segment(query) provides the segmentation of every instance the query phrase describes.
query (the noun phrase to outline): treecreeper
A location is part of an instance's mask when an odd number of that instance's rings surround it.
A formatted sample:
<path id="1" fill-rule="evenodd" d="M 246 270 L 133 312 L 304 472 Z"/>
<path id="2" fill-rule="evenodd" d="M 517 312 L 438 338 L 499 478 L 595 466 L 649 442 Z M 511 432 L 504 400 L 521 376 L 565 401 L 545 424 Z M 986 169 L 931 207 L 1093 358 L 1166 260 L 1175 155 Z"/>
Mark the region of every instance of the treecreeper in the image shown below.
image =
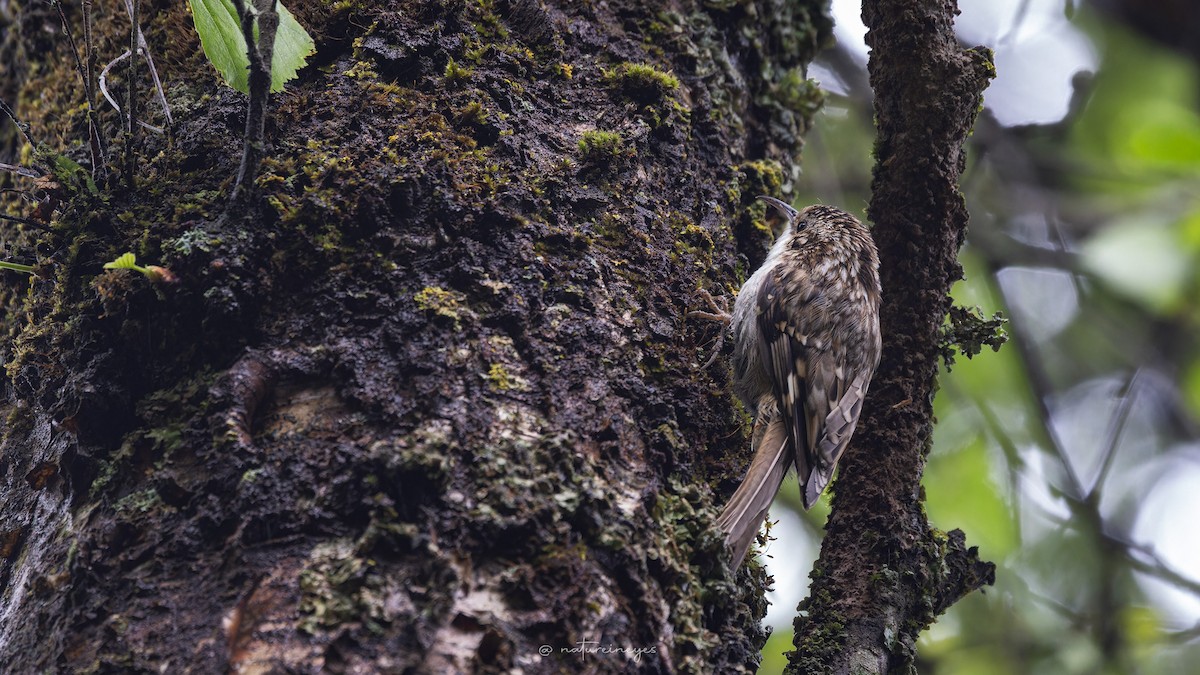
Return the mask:
<path id="1" fill-rule="evenodd" d="M 760 196 L 787 220 L 761 267 L 741 287 L 731 316 L 698 312 L 693 314 L 730 321 L 734 339 L 733 360 L 735 391 L 754 416 L 751 466 L 718 517 L 734 569 L 741 564 L 790 466 L 796 467 L 805 509 L 812 507 L 828 484 L 856 428 L 869 386 L 880 358 L 879 306 L 881 299 L 878 252 L 868 229 L 854 216 L 838 208 L 817 204 L 799 211 L 778 199 Z"/>

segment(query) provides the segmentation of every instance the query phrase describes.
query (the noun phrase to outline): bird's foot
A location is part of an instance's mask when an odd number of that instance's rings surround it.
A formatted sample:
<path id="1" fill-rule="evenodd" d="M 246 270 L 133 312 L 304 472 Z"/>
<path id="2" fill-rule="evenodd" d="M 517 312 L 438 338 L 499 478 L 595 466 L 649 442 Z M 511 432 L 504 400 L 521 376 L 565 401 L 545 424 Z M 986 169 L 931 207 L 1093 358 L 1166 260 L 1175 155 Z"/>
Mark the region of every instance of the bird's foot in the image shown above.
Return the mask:
<path id="1" fill-rule="evenodd" d="M 712 355 L 707 359 L 702 368 L 706 369 L 712 365 L 722 350 L 724 344 L 726 329 L 732 322 L 732 316 L 727 310 L 727 302 L 723 297 L 720 302 L 704 289 L 699 289 L 697 293 L 707 306 L 709 311 L 694 310 L 687 313 L 686 318 L 697 318 L 723 324 L 715 342 Z"/>
<path id="2" fill-rule="evenodd" d="M 729 325 L 733 319 L 727 308 L 727 302 L 724 297 L 719 301 L 715 298 L 705 289 L 699 289 L 697 293 L 707 306 L 710 311 L 691 311 L 686 314 L 687 318 L 700 318 L 711 321 L 719 322 Z"/>

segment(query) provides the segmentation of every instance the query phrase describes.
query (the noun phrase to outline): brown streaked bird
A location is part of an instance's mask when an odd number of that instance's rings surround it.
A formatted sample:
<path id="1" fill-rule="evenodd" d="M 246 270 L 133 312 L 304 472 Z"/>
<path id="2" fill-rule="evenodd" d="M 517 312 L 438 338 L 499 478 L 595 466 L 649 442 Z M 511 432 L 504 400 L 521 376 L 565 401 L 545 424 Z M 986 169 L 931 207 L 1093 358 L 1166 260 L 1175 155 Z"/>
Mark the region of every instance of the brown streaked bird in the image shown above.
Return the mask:
<path id="1" fill-rule="evenodd" d="M 805 508 L 811 508 L 826 487 L 856 427 L 867 391 L 880 358 L 881 342 L 878 318 L 881 295 L 876 247 L 867 228 L 855 217 L 837 208 L 817 204 L 800 211 L 777 199 L 759 196 L 785 216 L 787 223 L 762 265 L 741 288 L 733 312 L 735 391 L 755 416 L 752 437 L 753 458 L 748 472 L 717 520 L 724 532 L 735 570 L 741 564 L 790 465 L 796 466 Z"/>

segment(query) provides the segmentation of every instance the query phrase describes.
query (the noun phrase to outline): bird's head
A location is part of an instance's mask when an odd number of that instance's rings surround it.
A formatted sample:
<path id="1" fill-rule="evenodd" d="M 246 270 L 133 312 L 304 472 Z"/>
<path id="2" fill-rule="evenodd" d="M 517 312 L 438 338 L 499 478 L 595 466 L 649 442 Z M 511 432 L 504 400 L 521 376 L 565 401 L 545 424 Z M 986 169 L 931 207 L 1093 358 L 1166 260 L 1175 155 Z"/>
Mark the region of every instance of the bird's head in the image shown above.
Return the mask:
<path id="1" fill-rule="evenodd" d="M 859 230 L 866 231 L 860 221 L 852 215 L 838 208 L 822 204 L 817 204 L 798 210 L 785 202 L 769 196 L 762 195 L 758 197 L 779 212 L 785 218 L 786 228 L 781 234 L 781 238 L 791 238 L 800 234 L 806 240 L 841 239 L 845 237 L 848 230 L 856 232 Z"/>

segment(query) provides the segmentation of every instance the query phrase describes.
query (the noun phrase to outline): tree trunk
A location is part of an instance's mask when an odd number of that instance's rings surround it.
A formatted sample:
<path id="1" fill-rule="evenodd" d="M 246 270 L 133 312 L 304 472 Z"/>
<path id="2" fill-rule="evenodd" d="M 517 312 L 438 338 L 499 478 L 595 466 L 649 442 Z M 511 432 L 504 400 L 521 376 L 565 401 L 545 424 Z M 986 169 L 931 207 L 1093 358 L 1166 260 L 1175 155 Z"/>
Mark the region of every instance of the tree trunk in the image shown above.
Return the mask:
<path id="1" fill-rule="evenodd" d="M 12 179 L 39 207 L 23 216 L 49 221 L 46 231 L 25 225 L 12 255 L 37 257 L 35 278 L 3 277 L 5 398 L 0 517 L 0 661 L 14 672 L 371 672 L 572 671 L 729 672 L 755 665 L 763 639 L 763 570 L 730 574 L 712 521 L 748 457 L 746 414 L 733 402 L 728 367 L 702 368 L 712 330 L 684 320 L 700 289 L 729 296 L 772 239 L 754 195 L 789 190 L 800 143 L 821 95 L 800 73 L 831 30 L 818 0 L 553 2 L 538 0 L 288 3 L 319 44 L 308 69 L 270 104 L 266 154 L 247 210 L 224 214 L 241 152 L 246 98 L 224 86 L 204 59 L 184 3 L 145 0 L 139 14 L 176 122 L 168 137 L 138 127 L 123 138 L 120 117 L 106 105 L 99 114 L 112 174 L 74 169 L 62 155 L 87 165 L 89 139 L 83 87 L 55 11 L 43 3 L 9 3 L 0 61 L 4 92 L 43 149 L 22 155 L 27 166 L 56 167 L 51 180 Z M 129 22 L 119 1 L 95 5 L 95 56 L 101 68 L 130 45 Z M 102 266 L 127 250 L 174 273 L 173 285 Z M 135 69 L 141 115 L 156 115 L 145 61 Z M 107 73 L 108 88 L 123 91 L 126 65 Z M 80 7 L 64 6 L 76 37 L 83 33 Z"/>

